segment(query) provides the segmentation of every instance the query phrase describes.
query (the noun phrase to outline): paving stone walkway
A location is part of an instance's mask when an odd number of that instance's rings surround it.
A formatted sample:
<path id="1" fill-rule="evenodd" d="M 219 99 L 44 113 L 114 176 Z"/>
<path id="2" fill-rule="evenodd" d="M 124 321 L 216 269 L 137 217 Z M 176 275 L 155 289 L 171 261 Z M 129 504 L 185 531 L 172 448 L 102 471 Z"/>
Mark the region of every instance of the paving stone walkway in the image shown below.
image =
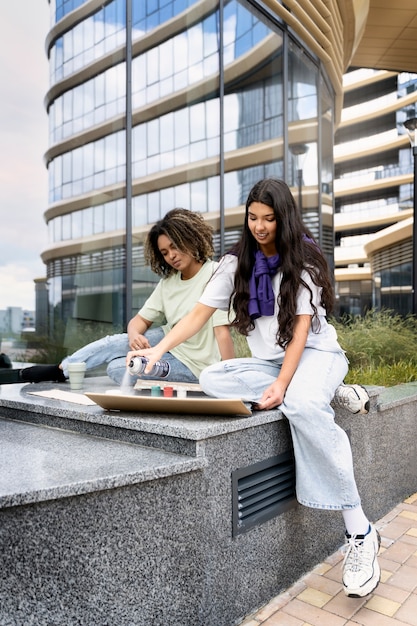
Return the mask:
<path id="1" fill-rule="evenodd" d="M 381 568 L 381 581 L 375 591 L 367 597 L 359 599 L 346 598 L 342 589 L 341 582 L 343 556 L 340 550 L 332 555 L 297 582 L 289 589 L 274 598 L 257 612 L 249 616 L 242 622 L 241 626 L 402 626 L 417 626 L 417 493 L 415 493 L 376 523 L 381 536 L 381 548 L 379 554 L 379 561 Z"/>

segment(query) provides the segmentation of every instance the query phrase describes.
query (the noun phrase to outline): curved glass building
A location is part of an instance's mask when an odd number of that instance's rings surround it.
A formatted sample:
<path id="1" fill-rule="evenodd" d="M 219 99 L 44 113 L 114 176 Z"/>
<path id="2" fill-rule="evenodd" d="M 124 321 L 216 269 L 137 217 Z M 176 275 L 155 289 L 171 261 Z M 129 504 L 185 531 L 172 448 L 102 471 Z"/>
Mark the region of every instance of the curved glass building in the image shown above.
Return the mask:
<path id="1" fill-rule="evenodd" d="M 404 315 L 412 311 L 413 215 L 413 156 L 403 122 L 417 116 L 417 74 L 403 73 L 362 68 L 353 69 L 344 76 L 344 107 L 335 139 L 335 246 L 335 266 L 336 288 L 340 313 L 361 314 L 372 308 L 387 308 Z"/>
<path id="2" fill-rule="evenodd" d="M 333 267 L 334 242 L 333 153 L 334 124 L 340 118 L 343 93 L 342 78 L 362 27 L 353 0 L 336 0 L 330 4 L 324 0 L 291 2 L 235 0 L 51 0 L 51 26 L 46 44 L 50 65 L 50 88 L 45 98 L 49 117 L 49 148 L 45 156 L 49 174 L 49 205 L 45 213 L 50 243 L 41 256 L 47 267 L 50 320 L 72 320 L 122 326 L 134 315 L 154 286 L 156 278 L 143 263 L 143 242 L 150 225 L 175 206 L 200 211 L 215 229 L 217 255 L 225 251 L 239 236 L 247 192 L 257 180 L 274 174 L 289 183 L 308 223 Z"/>

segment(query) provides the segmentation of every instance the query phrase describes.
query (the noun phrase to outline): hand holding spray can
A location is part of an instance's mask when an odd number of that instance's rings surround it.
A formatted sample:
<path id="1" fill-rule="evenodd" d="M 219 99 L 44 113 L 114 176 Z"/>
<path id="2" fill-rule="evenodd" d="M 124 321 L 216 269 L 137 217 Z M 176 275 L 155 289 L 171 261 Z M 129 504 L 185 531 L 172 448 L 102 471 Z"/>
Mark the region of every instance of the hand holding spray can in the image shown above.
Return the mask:
<path id="1" fill-rule="evenodd" d="M 128 366 L 128 371 L 133 377 L 134 375 L 139 376 L 143 374 L 145 370 L 148 360 L 147 358 L 142 356 L 132 358 Z M 147 375 L 153 377 L 162 378 L 166 378 L 169 374 L 170 370 L 170 366 L 169 362 L 162 360 L 156 362 L 153 366 L 151 370 Z"/>

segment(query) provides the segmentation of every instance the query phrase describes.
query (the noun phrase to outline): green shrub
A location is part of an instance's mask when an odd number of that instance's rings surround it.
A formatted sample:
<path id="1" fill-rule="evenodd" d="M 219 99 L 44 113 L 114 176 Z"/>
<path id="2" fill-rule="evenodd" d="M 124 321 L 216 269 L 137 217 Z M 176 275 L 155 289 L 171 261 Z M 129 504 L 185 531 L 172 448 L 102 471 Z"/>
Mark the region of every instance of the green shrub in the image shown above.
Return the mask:
<path id="1" fill-rule="evenodd" d="M 393 364 L 381 365 L 371 365 L 364 367 L 356 367 L 350 368 L 348 374 L 345 379 L 345 383 L 358 383 L 364 385 L 378 385 L 389 387 L 399 384 L 416 381 L 417 379 L 417 364 L 410 362 L 401 361 Z"/>
<path id="2" fill-rule="evenodd" d="M 404 318 L 388 310 L 378 311 L 369 311 L 364 317 L 356 317 L 346 316 L 340 320 L 331 319 L 330 323 L 336 328 L 340 345 L 345 350 L 350 363 L 349 372 L 344 382 L 371 385 L 391 386 L 417 380 L 417 318 L 411 315 Z M 233 331 L 232 332 L 237 357 L 251 356 L 245 338 Z"/>
<path id="3" fill-rule="evenodd" d="M 350 363 L 350 369 L 345 381 L 349 383 L 390 386 L 417 380 L 417 318 L 411 315 L 402 317 L 389 310 L 369 311 L 364 317 L 345 317 L 339 321 L 331 320 L 337 331 L 340 344 L 346 352 Z"/>
<path id="4" fill-rule="evenodd" d="M 405 362 L 417 365 L 417 318 L 411 315 L 404 318 L 388 310 L 378 312 L 370 311 L 363 317 L 346 317 L 339 321 L 331 320 L 337 331 L 340 344 L 346 352 L 352 368 L 370 366 L 391 365 L 401 362 Z"/>
<path id="5" fill-rule="evenodd" d="M 251 355 L 247 342 L 246 337 L 240 334 L 232 327 L 232 336 L 235 349 L 235 357 L 240 358 L 250 357 Z"/>

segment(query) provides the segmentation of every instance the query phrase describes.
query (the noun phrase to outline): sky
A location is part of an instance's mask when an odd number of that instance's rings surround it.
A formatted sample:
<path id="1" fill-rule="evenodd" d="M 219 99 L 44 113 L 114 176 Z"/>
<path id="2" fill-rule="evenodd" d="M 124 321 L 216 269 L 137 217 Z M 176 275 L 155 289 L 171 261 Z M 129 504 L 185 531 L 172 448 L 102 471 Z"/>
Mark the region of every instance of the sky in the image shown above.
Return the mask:
<path id="1" fill-rule="evenodd" d="M 43 216 L 48 204 L 48 178 L 43 156 L 48 148 L 48 122 L 44 101 L 49 85 L 48 62 L 45 51 L 45 39 L 49 29 L 49 0 L 30 0 L 8 1 L 2 0 L 0 8 L 0 216 L 1 220 L 0 271 L 0 310 L 15 306 L 35 311 L 35 292 L 34 279 L 44 277 L 46 268 L 39 255 L 48 246 L 47 229 Z"/>

